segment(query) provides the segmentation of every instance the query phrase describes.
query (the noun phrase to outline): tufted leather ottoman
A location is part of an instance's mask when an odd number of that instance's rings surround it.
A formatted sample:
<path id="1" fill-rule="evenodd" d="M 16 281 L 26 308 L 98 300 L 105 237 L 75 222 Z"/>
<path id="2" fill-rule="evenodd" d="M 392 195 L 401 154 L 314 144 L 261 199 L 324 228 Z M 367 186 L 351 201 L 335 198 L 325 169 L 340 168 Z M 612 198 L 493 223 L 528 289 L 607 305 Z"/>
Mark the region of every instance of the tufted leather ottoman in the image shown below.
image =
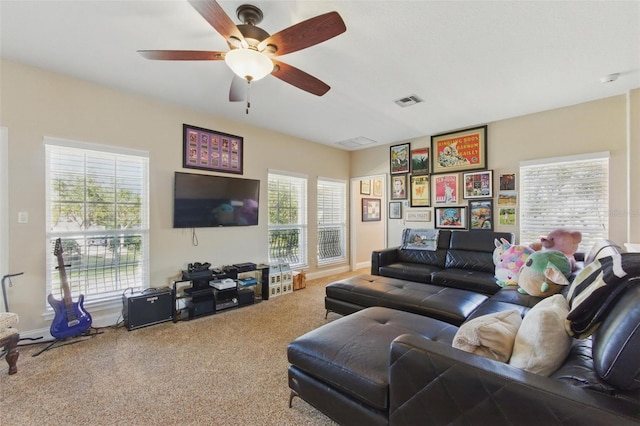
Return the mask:
<path id="1" fill-rule="evenodd" d="M 379 307 L 371 307 L 331 322 L 296 339 L 289 344 L 287 353 L 289 362 L 289 386 L 291 390 L 290 404 L 294 396 L 299 396 L 340 423 L 385 424 L 388 417 L 389 401 L 388 379 L 391 342 L 400 335 L 411 334 L 446 343 L 450 345 L 458 328 L 445 322 L 405 312 Z"/>
<path id="2" fill-rule="evenodd" d="M 430 284 L 413 282 L 400 279 L 369 275 L 356 276 L 329 284 L 326 289 L 325 305 L 328 311 L 332 311 L 345 315 L 370 306 L 381 306 L 406 311 L 441 320 L 459 326 L 479 306 L 488 299 L 486 295 L 470 291 Z"/>

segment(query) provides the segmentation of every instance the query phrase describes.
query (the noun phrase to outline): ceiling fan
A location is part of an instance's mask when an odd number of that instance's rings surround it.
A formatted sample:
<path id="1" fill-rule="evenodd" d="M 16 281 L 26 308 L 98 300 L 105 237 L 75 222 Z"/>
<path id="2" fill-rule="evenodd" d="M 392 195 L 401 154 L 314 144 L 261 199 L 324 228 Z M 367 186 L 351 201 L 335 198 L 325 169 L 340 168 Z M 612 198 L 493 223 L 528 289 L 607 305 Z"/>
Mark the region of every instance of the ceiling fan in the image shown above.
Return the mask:
<path id="1" fill-rule="evenodd" d="M 271 35 L 257 25 L 262 21 L 263 13 L 258 7 L 248 4 L 240 5 L 235 12 L 243 24 L 235 25 L 216 0 L 189 0 L 189 2 L 204 19 L 219 33 L 224 37 L 230 48 L 229 52 L 182 50 L 141 50 L 137 51 L 145 58 L 155 60 L 211 61 L 224 60 L 234 73 L 229 94 L 229 101 L 240 101 L 245 100 L 244 90 L 252 81 L 256 81 L 270 74 L 300 89 L 318 96 L 324 95 L 331 87 L 306 72 L 273 58 L 304 49 L 328 40 L 346 31 L 346 27 L 338 12 L 329 12 L 291 26 L 275 34 Z M 247 98 L 247 113 L 250 104 Z"/>

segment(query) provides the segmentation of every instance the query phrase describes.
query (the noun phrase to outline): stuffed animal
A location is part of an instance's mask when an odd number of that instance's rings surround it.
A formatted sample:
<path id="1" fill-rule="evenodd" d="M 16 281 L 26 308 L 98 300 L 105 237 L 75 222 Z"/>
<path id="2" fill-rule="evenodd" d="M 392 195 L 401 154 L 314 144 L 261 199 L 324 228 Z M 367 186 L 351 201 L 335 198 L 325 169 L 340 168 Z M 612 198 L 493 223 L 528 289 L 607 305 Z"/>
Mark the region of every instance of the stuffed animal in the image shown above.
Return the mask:
<path id="1" fill-rule="evenodd" d="M 558 250 L 544 250 L 531 253 L 519 272 L 518 281 L 519 288 L 518 291 L 523 294 L 528 294 L 534 296 L 546 297 L 560 292 L 569 282 L 568 278 L 571 273 L 571 265 L 566 255 Z"/>
<path id="2" fill-rule="evenodd" d="M 576 263 L 574 255 L 578 249 L 580 243 L 582 239 L 582 234 L 578 231 L 572 231 L 565 229 L 555 229 L 549 233 L 547 237 L 541 238 L 539 245 L 543 250 L 558 250 L 566 255 L 570 262 L 572 271 L 576 269 Z"/>
<path id="3" fill-rule="evenodd" d="M 518 285 L 518 278 L 519 272 L 526 260 L 535 251 L 526 246 L 510 244 L 507 240 L 503 239 L 499 241 L 497 239 L 493 242 L 496 246 L 493 256 L 495 268 L 495 275 L 496 283 L 501 287 Z"/>

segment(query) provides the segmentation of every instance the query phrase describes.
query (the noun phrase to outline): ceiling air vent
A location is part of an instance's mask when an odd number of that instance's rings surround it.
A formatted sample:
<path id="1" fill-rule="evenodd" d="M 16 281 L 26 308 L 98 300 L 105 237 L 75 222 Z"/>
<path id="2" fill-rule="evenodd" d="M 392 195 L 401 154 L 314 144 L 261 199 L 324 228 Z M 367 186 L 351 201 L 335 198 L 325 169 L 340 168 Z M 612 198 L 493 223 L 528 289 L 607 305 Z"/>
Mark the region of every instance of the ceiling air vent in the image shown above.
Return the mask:
<path id="1" fill-rule="evenodd" d="M 406 107 L 410 106 L 423 102 L 423 99 L 422 99 L 416 95 L 411 95 L 406 97 L 405 97 L 395 100 L 394 102 L 401 107 Z"/>
<path id="2" fill-rule="evenodd" d="M 360 136 L 362 137 L 358 137 L 338 142 L 335 144 L 348 148 L 360 148 L 364 146 L 369 145 L 376 144 L 376 141 Z"/>

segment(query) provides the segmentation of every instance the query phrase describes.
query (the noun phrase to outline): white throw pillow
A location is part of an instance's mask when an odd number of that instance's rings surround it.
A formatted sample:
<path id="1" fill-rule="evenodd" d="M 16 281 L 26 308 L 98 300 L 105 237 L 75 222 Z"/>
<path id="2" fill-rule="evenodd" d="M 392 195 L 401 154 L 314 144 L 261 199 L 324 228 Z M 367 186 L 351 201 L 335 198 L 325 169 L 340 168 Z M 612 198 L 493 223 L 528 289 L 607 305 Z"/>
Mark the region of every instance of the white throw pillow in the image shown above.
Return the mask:
<path id="1" fill-rule="evenodd" d="M 507 362 L 511 355 L 516 334 L 521 324 L 522 320 L 519 311 L 515 310 L 503 311 L 481 316 L 473 319 L 463 324 L 459 329 L 454 338 L 452 345 L 455 348 L 462 350 L 502 362 Z"/>
<path id="2" fill-rule="evenodd" d="M 515 367 L 534 373 L 546 376 L 550 375 L 560 367 L 570 351 L 572 339 L 565 329 L 565 322 L 569 309 L 567 300 L 560 294 L 556 294 L 541 301 L 526 314 L 516 336 L 512 354 L 509 364 Z"/>

